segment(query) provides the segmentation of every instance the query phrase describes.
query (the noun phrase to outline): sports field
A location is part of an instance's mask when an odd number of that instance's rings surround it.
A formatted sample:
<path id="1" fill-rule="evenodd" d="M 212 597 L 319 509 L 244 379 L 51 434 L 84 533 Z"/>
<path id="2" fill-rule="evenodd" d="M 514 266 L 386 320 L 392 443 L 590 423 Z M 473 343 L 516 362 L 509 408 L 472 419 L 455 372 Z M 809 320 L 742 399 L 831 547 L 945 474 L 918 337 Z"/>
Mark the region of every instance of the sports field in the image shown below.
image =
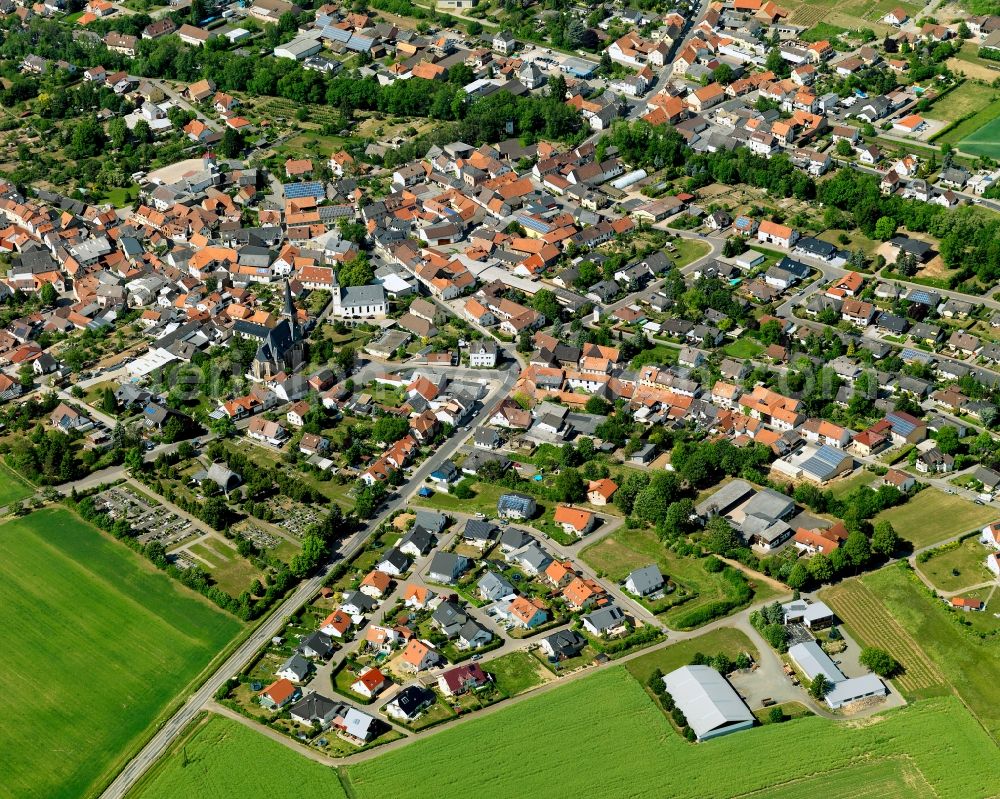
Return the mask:
<path id="1" fill-rule="evenodd" d="M 0 628 L 6 632 L 0 651 L 0 667 L 8 682 L 3 723 L 0 727 L 0 750 L 5 754 L 0 796 L 78 798 L 93 793 L 138 737 L 240 629 L 240 623 L 163 574 L 121 544 L 105 536 L 64 509 L 46 509 L 0 526 Z"/>
<path id="2" fill-rule="evenodd" d="M 885 519 L 890 521 L 901 538 L 911 542 L 916 549 L 932 545 L 964 533 L 979 529 L 995 518 L 995 511 L 987 506 L 977 505 L 956 495 L 949 495 L 935 488 L 927 488 L 904 504 L 882 512 L 875 517 L 874 522 Z"/>
<path id="3" fill-rule="evenodd" d="M 171 752 L 158 768 L 154 769 L 128 796 L 144 799 L 173 799 L 198 796 L 216 799 L 304 799 L 309 796 L 327 799 L 347 799 L 335 771 L 311 760 L 237 722 L 220 716 L 211 715 L 200 721 L 196 729 Z"/>
<path id="4" fill-rule="evenodd" d="M 997 687 L 1000 683 L 1000 640 L 994 638 L 981 641 L 958 625 L 943 602 L 931 598 L 922 584 L 899 563 L 864 576 L 845 581 L 821 594 L 862 643 L 881 647 L 898 659 L 907 669 L 897 683 L 902 690 L 912 696 L 954 691 L 994 736 L 1000 737 L 1000 706 L 997 702 Z"/>

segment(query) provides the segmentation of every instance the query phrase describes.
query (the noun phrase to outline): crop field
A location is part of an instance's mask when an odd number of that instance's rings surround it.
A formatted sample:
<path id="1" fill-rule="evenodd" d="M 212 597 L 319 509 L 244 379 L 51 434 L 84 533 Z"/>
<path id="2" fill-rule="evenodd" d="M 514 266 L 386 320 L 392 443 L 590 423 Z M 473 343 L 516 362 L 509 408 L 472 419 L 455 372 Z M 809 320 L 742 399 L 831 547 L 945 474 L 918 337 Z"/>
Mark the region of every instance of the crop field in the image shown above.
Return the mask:
<path id="1" fill-rule="evenodd" d="M 9 680 L 4 722 L 0 728 L 0 751 L 5 752 L 4 776 L 0 781 L 0 796 L 82 797 L 91 793 L 174 698 L 240 630 L 240 623 L 160 572 L 123 545 L 106 537 L 64 509 L 48 509 L 0 525 L 0 628 L 9 631 L 0 650 L 0 667 Z"/>
<path id="2" fill-rule="evenodd" d="M 694 746 L 681 739 L 624 668 L 613 668 L 347 769 L 348 793 L 360 799 L 424 797 L 430 784 L 436 799 L 476 796 L 614 796 L 632 799 L 697 799 L 754 796 L 813 797 L 901 796 L 898 780 L 905 780 L 912 796 L 938 796 L 944 799 L 973 799 L 995 794 L 996 746 L 956 699 L 948 697 L 931 699 L 853 724 L 812 717 L 768 725 Z M 810 741 L 808 758 L 775 758 L 774 752 L 793 751 L 804 741 Z M 490 756 L 475 759 L 475 767 L 456 767 L 472 753 L 488 751 Z M 525 737 L 552 744 L 525 746 Z"/>
<path id="3" fill-rule="evenodd" d="M 788 21 L 794 24 L 809 27 L 824 22 L 850 29 L 868 27 L 878 33 L 890 30 L 889 26 L 883 24 L 879 21 L 887 12 L 898 6 L 903 8 L 911 16 L 919 11 L 922 5 L 906 2 L 894 2 L 890 0 L 814 0 L 789 0 L 782 5 L 791 12 Z"/>
<path id="4" fill-rule="evenodd" d="M 1000 734 L 1000 709 L 995 695 L 1000 681 L 1000 640 L 993 638 L 982 641 L 956 623 L 951 612 L 943 602 L 932 599 L 923 585 L 902 566 L 891 566 L 864 576 L 861 581 L 895 620 L 897 629 L 903 629 L 915 641 L 919 641 L 920 649 L 984 726 L 996 737 Z M 862 631 L 859 636 L 866 643 L 881 645 L 875 640 L 868 640 Z M 891 645 L 885 645 L 884 649 L 896 655 Z M 840 612 L 837 605 L 833 604 L 834 609 Z"/>
<path id="5" fill-rule="evenodd" d="M 34 494 L 34 489 L 18 475 L 4 465 L 0 464 L 0 507 L 22 500 Z"/>
<path id="6" fill-rule="evenodd" d="M 891 522 L 900 537 L 912 543 L 917 549 L 932 545 L 961 534 L 981 528 L 995 518 L 995 512 L 987 506 L 977 505 L 956 495 L 948 495 L 934 488 L 929 488 L 922 491 L 903 505 L 884 511 L 876 516 L 872 523 L 885 519 Z"/>
<path id="7" fill-rule="evenodd" d="M 904 668 L 903 674 L 895 680 L 899 688 L 911 697 L 930 691 L 939 692 L 947 684 L 943 674 L 918 643 L 888 611 L 881 600 L 860 579 L 851 579 L 823 591 L 823 596 L 854 635 L 866 644 L 878 646 L 891 653 Z"/>
<path id="8" fill-rule="evenodd" d="M 934 792 L 921 772 L 901 754 L 898 758 L 887 758 L 871 765 L 861 765 L 845 770 L 806 778 L 781 787 L 740 795 L 739 799 L 812 799 L 817 796 L 830 797 L 850 797 L 860 799 L 909 799 L 915 796 L 935 796 Z"/>
<path id="9" fill-rule="evenodd" d="M 1000 103 L 995 103 L 990 106 L 991 119 L 957 142 L 957 148 L 963 152 L 973 156 L 984 156 L 994 158 L 1000 157 L 1000 109 Z"/>
<path id="10" fill-rule="evenodd" d="M 335 771 L 311 760 L 235 721 L 217 715 L 209 715 L 201 720 L 191 734 L 174 750 L 128 795 L 137 799 L 172 799 L 189 796 L 202 796 L 214 799 L 300 799 L 311 796 L 321 796 L 325 799 L 347 799 Z"/>

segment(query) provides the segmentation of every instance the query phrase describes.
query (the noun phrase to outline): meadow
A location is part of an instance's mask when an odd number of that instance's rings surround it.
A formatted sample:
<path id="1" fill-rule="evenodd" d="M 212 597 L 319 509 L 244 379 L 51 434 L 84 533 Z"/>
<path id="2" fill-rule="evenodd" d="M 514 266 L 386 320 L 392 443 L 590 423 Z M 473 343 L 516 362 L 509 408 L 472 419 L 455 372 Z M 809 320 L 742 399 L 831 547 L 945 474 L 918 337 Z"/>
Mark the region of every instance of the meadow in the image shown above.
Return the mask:
<path id="1" fill-rule="evenodd" d="M 171 799 L 188 796 L 202 796 L 214 799 L 300 799 L 311 796 L 321 796 L 325 799 L 347 799 L 334 770 L 315 762 L 235 721 L 215 715 L 200 718 L 191 733 L 128 795 L 145 799 Z"/>
<path id="2" fill-rule="evenodd" d="M 994 580 L 994 576 L 987 568 L 985 564 L 987 549 L 975 536 L 971 536 L 941 551 L 933 551 L 932 557 L 925 561 L 917 563 L 917 569 L 926 576 L 938 590 L 947 592 L 962 591 L 969 587 Z"/>
<path id="3" fill-rule="evenodd" d="M 537 658 L 524 651 L 515 651 L 492 660 L 488 661 L 481 664 L 483 670 L 492 675 L 498 688 L 508 696 L 513 696 L 541 684 L 548 679 L 547 673 L 540 663 Z"/>
<path id="4" fill-rule="evenodd" d="M 659 649 L 629 660 L 625 665 L 628 672 L 644 686 L 657 667 L 665 674 L 691 662 L 695 655 L 699 653 L 709 656 L 724 654 L 733 660 L 744 651 L 756 661 L 759 657 L 758 650 L 746 635 L 740 630 L 730 627 L 721 627 L 705 634 Z"/>
<path id="5" fill-rule="evenodd" d="M 33 488 L 17 474 L 4 465 L 0 464 L 0 508 L 13 502 L 17 502 L 31 496 L 35 493 Z"/>
<path id="6" fill-rule="evenodd" d="M 616 582 L 622 582 L 633 569 L 657 562 L 661 570 L 678 587 L 665 601 L 675 604 L 660 615 L 663 621 L 673 629 L 685 629 L 705 623 L 707 619 L 693 625 L 688 623 L 693 613 L 713 603 L 733 600 L 737 591 L 724 577 L 722 573 L 709 573 L 704 567 L 704 559 L 680 555 L 665 547 L 651 529 L 630 529 L 624 527 L 581 551 L 580 557 L 594 569 Z M 776 594 L 768 584 L 753 585 L 753 601 L 760 601 Z M 679 603 L 683 592 L 691 597 Z"/>
<path id="7" fill-rule="evenodd" d="M 907 780 L 911 795 L 936 795 L 946 799 L 973 799 L 994 794 L 996 747 L 956 698 L 936 698 L 854 724 L 811 717 L 761 727 L 695 746 L 684 741 L 623 668 L 614 668 L 577 682 L 345 770 L 348 793 L 361 799 L 424 797 L 430 784 L 436 799 L 476 796 L 612 796 L 639 799 L 766 796 L 793 799 L 812 797 L 900 796 L 900 781 Z M 809 741 L 808 757 L 776 757 L 774 753 L 795 751 Z M 525 746 L 525 735 L 536 745 Z"/>
<path id="8" fill-rule="evenodd" d="M 0 783 L 0 796 L 84 797 L 96 791 L 160 714 L 238 632 L 241 623 L 160 572 L 123 545 L 107 537 L 66 510 L 52 508 L 0 525 L 0 628 L 9 632 L 0 651 L 0 669 L 8 676 L 10 691 L 0 736 L 0 751 L 5 752 L 4 776 Z"/>
<path id="9" fill-rule="evenodd" d="M 946 690 L 955 692 L 992 735 L 1000 736 L 1000 708 L 996 700 L 997 687 L 1000 683 L 1000 640 L 980 641 L 958 624 L 944 603 L 931 598 L 923 585 L 900 563 L 845 582 L 825 592 L 823 596 L 862 643 L 885 648 L 906 667 L 906 672 L 896 682 L 903 691 L 918 696 Z M 921 683 L 914 688 L 908 681 L 916 672 Z"/>
<path id="10" fill-rule="evenodd" d="M 901 538 L 911 542 L 915 549 L 926 547 L 964 533 L 979 529 L 995 518 L 995 511 L 987 506 L 977 505 L 956 495 L 948 495 L 934 488 L 927 488 L 904 504 L 882 512 L 875 517 L 873 523 L 886 519 L 890 521 Z"/>

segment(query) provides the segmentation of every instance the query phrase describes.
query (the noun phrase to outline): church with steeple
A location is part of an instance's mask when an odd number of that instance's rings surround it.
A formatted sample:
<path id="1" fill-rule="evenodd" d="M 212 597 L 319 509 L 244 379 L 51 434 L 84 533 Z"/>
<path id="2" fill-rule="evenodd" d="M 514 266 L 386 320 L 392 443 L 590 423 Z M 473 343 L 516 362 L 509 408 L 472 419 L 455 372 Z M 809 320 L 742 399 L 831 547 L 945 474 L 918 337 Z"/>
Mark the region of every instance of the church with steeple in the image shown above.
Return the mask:
<path id="1" fill-rule="evenodd" d="M 284 305 L 281 318 L 277 325 L 267 331 L 256 353 L 251 366 L 251 374 L 256 380 L 265 381 L 270 379 L 282 372 L 290 373 L 298 368 L 304 361 L 304 333 L 298 321 L 297 313 L 292 300 L 290 285 L 287 279 L 284 284 Z"/>

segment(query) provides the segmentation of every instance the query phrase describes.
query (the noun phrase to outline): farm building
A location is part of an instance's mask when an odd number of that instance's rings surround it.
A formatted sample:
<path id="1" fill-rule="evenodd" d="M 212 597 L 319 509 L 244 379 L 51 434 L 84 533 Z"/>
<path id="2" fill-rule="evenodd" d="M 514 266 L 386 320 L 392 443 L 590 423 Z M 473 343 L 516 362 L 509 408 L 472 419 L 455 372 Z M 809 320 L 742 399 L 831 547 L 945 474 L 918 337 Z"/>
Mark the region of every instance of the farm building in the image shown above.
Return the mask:
<path id="1" fill-rule="evenodd" d="M 832 660 L 814 640 L 804 643 L 796 644 L 789 648 L 788 653 L 791 658 L 810 681 L 821 673 L 833 686 L 824 698 L 826 702 L 831 708 L 836 709 L 861 699 L 887 695 L 887 689 L 880 679 L 873 673 L 854 678 L 847 678 Z"/>
<path id="2" fill-rule="evenodd" d="M 692 665 L 679 668 L 663 678 L 665 686 L 684 715 L 699 741 L 705 740 L 752 727 L 754 723 L 754 715 L 724 677 L 712 668 L 702 665 Z"/>

